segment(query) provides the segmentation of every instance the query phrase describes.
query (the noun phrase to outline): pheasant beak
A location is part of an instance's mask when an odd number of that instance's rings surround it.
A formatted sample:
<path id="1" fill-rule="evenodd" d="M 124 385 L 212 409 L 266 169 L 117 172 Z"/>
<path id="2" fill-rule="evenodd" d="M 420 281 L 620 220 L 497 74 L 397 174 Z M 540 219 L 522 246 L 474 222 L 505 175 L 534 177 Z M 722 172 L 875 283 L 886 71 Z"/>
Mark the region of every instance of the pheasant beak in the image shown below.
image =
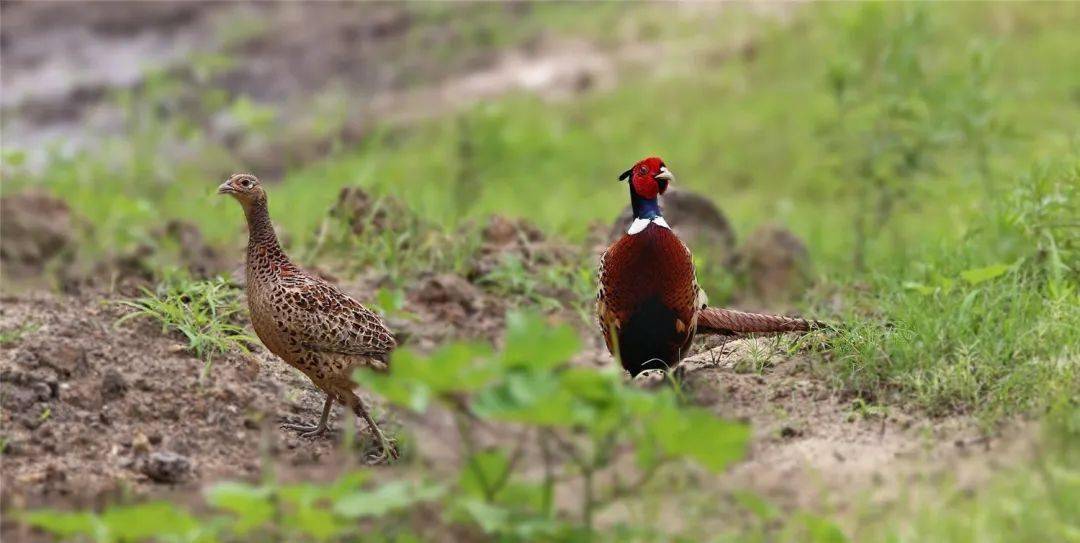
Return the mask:
<path id="1" fill-rule="evenodd" d="M 234 194 L 237 192 L 228 181 L 220 184 L 217 190 L 217 194 Z"/>
<path id="2" fill-rule="evenodd" d="M 666 191 L 668 184 L 674 180 L 673 174 L 665 167 L 661 167 L 660 172 L 655 175 L 654 178 L 658 185 L 659 191 L 662 195 Z"/>

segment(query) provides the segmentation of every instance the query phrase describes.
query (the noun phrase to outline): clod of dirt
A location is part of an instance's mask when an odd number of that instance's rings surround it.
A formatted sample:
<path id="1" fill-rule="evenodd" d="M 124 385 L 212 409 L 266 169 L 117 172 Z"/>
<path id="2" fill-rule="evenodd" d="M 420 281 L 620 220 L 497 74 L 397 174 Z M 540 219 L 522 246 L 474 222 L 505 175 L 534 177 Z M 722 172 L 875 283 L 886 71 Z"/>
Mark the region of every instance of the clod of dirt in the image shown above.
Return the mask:
<path id="1" fill-rule="evenodd" d="M 199 278 L 206 278 L 227 272 L 230 267 L 230 261 L 217 250 L 206 243 L 200 229 L 195 224 L 181 220 L 169 220 L 164 226 L 151 232 L 151 242 L 140 245 L 130 252 L 120 256 L 111 262 L 105 263 L 96 275 L 114 275 L 119 279 L 134 279 L 138 281 L 152 281 L 155 276 L 155 271 L 161 268 L 161 260 L 174 261 L 177 265 L 190 271 L 193 276 Z"/>
<path id="2" fill-rule="evenodd" d="M 489 219 L 481 234 L 483 242 L 487 245 L 494 247 L 503 247 L 519 241 L 534 243 L 542 242 L 544 238 L 543 232 L 533 225 L 523 220 L 513 220 L 501 215 L 492 215 Z"/>
<path id="3" fill-rule="evenodd" d="M 738 255 L 738 266 L 744 276 L 748 278 L 750 294 L 764 305 L 771 306 L 793 299 L 807 287 L 809 280 L 809 256 L 805 244 L 789 230 L 776 225 L 765 225 L 754 231 L 740 247 Z"/>
<path id="4" fill-rule="evenodd" d="M 87 361 L 85 348 L 73 343 L 50 342 L 38 346 L 34 352 L 38 363 L 42 366 L 54 369 L 60 377 L 66 378 L 75 375 L 83 375 L 87 369 Z"/>
<path id="5" fill-rule="evenodd" d="M 666 372 L 658 369 L 649 369 L 643 371 L 633 378 L 632 384 L 637 387 L 648 390 L 658 389 L 667 382 Z"/>
<path id="6" fill-rule="evenodd" d="M 175 244 L 179 253 L 180 262 L 197 277 L 209 277 L 224 272 L 227 267 L 226 261 L 219 251 L 206 243 L 200 229 L 194 224 L 187 221 L 174 219 L 167 222 L 163 228 L 153 232 L 156 244 L 167 243 Z"/>
<path id="7" fill-rule="evenodd" d="M 101 395 L 104 400 L 109 401 L 121 398 L 126 394 L 128 387 L 127 382 L 117 369 L 109 368 L 102 377 L 101 390 Z"/>
<path id="8" fill-rule="evenodd" d="M 481 290 L 461 277 L 451 274 L 442 274 L 426 278 L 415 292 L 414 297 L 417 302 L 426 305 L 453 305 L 459 307 L 470 314 L 477 310 L 477 305 L 482 299 Z"/>
<path id="9" fill-rule="evenodd" d="M 492 215 L 481 232 L 481 244 L 477 257 L 467 275 L 470 281 L 481 280 L 507 264 L 508 259 L 516 259 L 525 271 L 530 273 L 535 271 L 536 266 L 569 261 L 572 257 L 573 248 L 557 241 L 547 239 L 542 231 L 534 225 L 523 219 L 512 219 L 497 215 Z"/>
<path id="10" fill-rule="evenodd" d="M 672 228 L 696 255 L 721 265 L 727 265 L 732 259 L 735 249 L 735 237 L 734 230 L 724 214 L 709 198 L 689 190 L 671 189 L 659 198 L 665 219 Z M 627 206 L 611 225 L 608 234 L 608 242 L 616 241 L 622 236 L 633 219 L 632 207 Z"/>
<path id="11" fill-rule="evenodd" d="M 62 257 L 70 258 L 73 241 L 73 222 L 71 210 L 64 201 L 45 194 L 32 192 L 0 197 L 0 230 L 3 234 L 0 238 L 0 264 L 5 277 L 11 279 L 27 278 L 41 274 L 49 262 L 55 258 Z"/>
<path id="12" fill-rule="evenodd" d="M 339 193 L 337 201 L 330 210 L 329 215 L 347 225 L 353 234 L 360 235 L 370 228 L 377 232 L 387 229 L 404 229 L 412 213 L 405 204 L 396 198 L 390 196 L 377 198 L 372 196 L 361 187 L 343 187 Z"/>
<path id="13" fill-rule="evenodd" d="M 29 430 L 33 431 L 40 427 L 44 423 L 45 419 L 41 416 L 33 412 L 28 412 L 19 416 L 19 420 L 20 424 Z"/>
<path id="14" fill-rule="evenodd" d="M 780 430 L 780 437 L 787 439 L 798 437 L 803 435 L 802 431 L 791 426 L 783 426 Z"/>
<path id="15" fill-rule="evenodd" d="M 144 433 L 137 433 L 131 440 L 130 445 L 134 454 L 146 454 L 150 449 L 150 440 Z"/>
<path id="16" fill-rule="evenodd" d="M 140 471 L 154 482 L 172 484 L 181 482 L 189 477 L 192 468 L 190 460 L 186 457 L 170 451 L 159 451 L 150 454 L 146 461 L 141 464 Z"/>

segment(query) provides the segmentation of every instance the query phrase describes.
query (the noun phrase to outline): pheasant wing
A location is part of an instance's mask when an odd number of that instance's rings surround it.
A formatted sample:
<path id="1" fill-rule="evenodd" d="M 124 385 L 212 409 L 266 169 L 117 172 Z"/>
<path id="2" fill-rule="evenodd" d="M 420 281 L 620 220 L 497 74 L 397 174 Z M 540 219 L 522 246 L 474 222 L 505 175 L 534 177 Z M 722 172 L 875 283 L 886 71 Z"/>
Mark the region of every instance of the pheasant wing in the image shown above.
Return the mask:
<path id="1" fill-rule="evenodd" d="M 360 356 L 379 357 L 388 353 L 397 345 L 393 336 L 379 316 L 334 286 L 319 279 L 306 276 L 294 276 L 295 280 L 289 281 L 286 287 L 285 303 L 294 309 L 289 320 L 284 324 L 305 349 L 321 352 Z"/>

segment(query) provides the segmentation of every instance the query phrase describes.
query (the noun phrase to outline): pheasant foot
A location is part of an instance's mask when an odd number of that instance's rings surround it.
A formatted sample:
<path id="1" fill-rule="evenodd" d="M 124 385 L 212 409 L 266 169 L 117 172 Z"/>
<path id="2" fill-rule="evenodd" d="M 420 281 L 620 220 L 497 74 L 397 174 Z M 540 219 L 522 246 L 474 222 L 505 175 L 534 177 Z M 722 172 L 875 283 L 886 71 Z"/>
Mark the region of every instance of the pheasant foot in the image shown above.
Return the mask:
<path id="1" fill-rule="evenodd" d="M 360 399 L 357 398 L 354 408 L 356 414 L 364 419 L 368 426 L 380 449 L 380 453 L 371 458 L 372 463 L 381 463 L 389 460 L 398 458 L 398 452 L 384 435 L 381 430 L 370 415 Z"/>
<path id="2" fill-rule="evenodd" d="M 327 431 L 328 427 L 327 423 L 333 402 L 333 398 L 328 394 L 326 399 L 321 417 L 318 424 L 294 423 L 286 423 L 281 425 L 281 429 L 286 429 L 299 431 L 299 437 L 310 438 L 319 437 Z"/>

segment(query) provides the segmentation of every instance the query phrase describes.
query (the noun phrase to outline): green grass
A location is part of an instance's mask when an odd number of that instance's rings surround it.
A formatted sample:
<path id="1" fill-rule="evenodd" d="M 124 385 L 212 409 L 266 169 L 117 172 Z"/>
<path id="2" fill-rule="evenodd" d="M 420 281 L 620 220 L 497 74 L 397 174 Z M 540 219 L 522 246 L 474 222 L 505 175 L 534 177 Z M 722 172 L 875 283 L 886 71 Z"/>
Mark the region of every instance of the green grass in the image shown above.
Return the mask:
<path id="1" fill-rule="evenodd" d="M 31 333 L 39 329 L 41 325 L 34 323 L 29 323 L 6 329 L 0 330 L 0 347 L 7 347 L 18 343 L 24 335 Z"/>
<path id="2" fill-rule="evenodd" d="M 1018 181 L 1012 193 L 974 225 L 964 244 L 943 243 L 934 251 L 925 253 L 911 271 L 879 270 L 867 291 L 851 291 L 847 324 L 822 355 L 830 359 L 827 376 L 870 400 L 901 399 L 925 409 L 931 414 L 976 413 L 990 420 L 1018 412 L 1036 412 L 1063 394 L 1076 395 L 1080 388 L 1080 251 L 1073 219 L 1080 215 L 1080 160 L 1069 166 L 1038 168 Z"/>
<path id="3" fill-rule="evenodd" d="M 132 319 L 148 318 L 161 324 L 163 333 L 174 333 L 184 337 L 190 352 L 205 361 L 208 369 L 213 357 L 234 350 L 247 352 L 247 344 L 257 340 L 247 333 L 241 323 L 241 317 L 246 311 L 239 290 L 222 278 L 210 280 L 194 281 L 177 275 L 163 282 L 153 291 L 144 288 L 144 297 L 117 302 L 133 310 L 117 320 L 117 327 Z"/>

